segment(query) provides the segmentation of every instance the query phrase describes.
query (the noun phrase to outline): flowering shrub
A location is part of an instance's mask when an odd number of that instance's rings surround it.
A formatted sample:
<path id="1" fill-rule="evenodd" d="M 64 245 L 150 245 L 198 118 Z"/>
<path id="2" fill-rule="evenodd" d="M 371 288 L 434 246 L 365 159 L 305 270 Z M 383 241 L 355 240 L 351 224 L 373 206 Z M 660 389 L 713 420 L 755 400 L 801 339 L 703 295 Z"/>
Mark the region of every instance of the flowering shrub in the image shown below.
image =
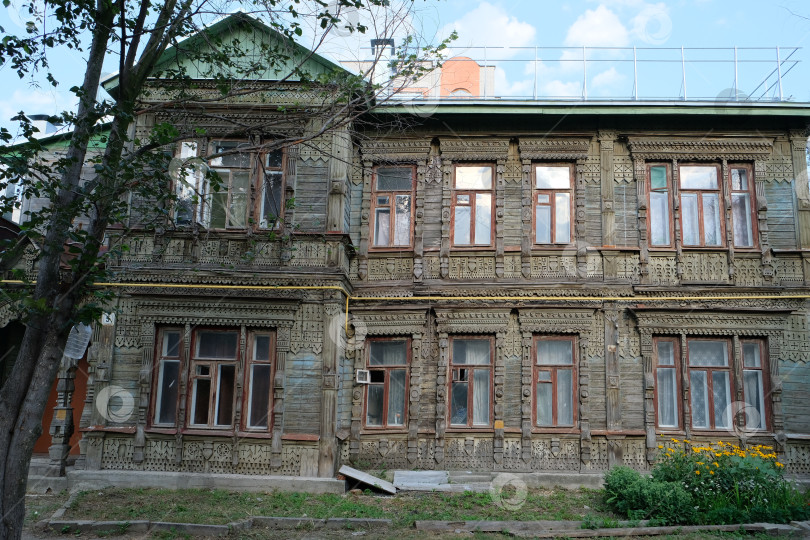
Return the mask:
<path id="1" fill-rule="evenodd" d="M 746 523 L 762 521 L 779 523 L 810 518 L 810 509 L 805 498 L 783 477 L 784 465 L 779 462 L 771 447 L 757 446 L 744 449 L 736 445 L 722 442 L 709 445 L 700 445 L 685 441 L 682 449 L 658 447 L 664 451 L 659 463 L 654 467 L 650 479 L 639 475 L 634 479 L 631 474 L 618 468 L 610 471 L 606 477 L 606 491 L 609 503 L 619 512 L 636 519 L 646 517 L 665 523 L 688 523 L 709 524 Z M 666 503 L 655 499 L 658 491 L 665 485 L 673 494 Z M 645 490 L 650 493 L 649 497 L 639 497 Z M 683 441 L 672 439 L 677 445 Z"/>

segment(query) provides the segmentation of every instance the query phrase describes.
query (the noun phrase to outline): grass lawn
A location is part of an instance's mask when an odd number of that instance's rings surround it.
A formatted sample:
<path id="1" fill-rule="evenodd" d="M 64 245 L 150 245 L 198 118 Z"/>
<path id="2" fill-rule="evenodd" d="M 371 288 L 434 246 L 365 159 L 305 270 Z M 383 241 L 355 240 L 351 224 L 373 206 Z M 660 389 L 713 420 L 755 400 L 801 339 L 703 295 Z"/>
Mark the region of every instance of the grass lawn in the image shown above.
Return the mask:
<path id="1" fill-rule="evenodd" d="M 37 495 L 30 494 L 25 497 L 25 526 L 32 525 L 44 519 L 49 519 L 55 511 L 65 504 L 68 499 L 68 494 L 65 492 L 57 494 Z"/>
<path id="2" fill-rule="evenodd" d="M 601 490 L 530 490 L 524 505 L 514 512 L 494 504 L 489 493 L 402 493 L 395 496 L 379 496 L 368 494 L 326 495 L 314 495 L 303 493 L 245 493 L 216 490 L 196 490 L 124 489 L 111 488 L 106 490 L 82 492 L 65 514 L 63 519 L 124 520 L 145 520 L 213 524 L 222 524 L 252 516 L 266 516 L 326 518 L 391 518 L 396 528 L 412 527 L 415 520 L 580 520 L 589 515 L 596 519 L 616 520 L 615 516 L 606 507 Z"/>
<path id="3" fill-rule="evenodd" d="M 608 510 L 601 490 L 529 490 L 525 504 L 515 512 L 501 508 L 492 501 L 488 493 L 401 493 L 395 496 L 381 496 L 368 494 L 314 495 L 299 493 L 244 493 L 213 490 L 108 489 L 80 493 L 62 519 L 72 520 L 125 521 L 144 520 L 214 524 L 223 524 L 251 516 L 277 516 L 321 518 L 334 517 L 387 518 L 393 520 L 395 531 L 385 529 L 364 531 L 332 530 L 273 530 L 257 528 L 235 532 L 229 537 L 247 540 L 264 539 L 340 539 L 349 537 L 353 531 L 366 539 L 390 540 L 393 534 L 398 540 L 474 538 L 479 540 L 505 538 L 502 534 L 464 533 L 427 534 L 412 528 L 415 520 L 591 520 L 597 523 L 615 523 L 617 516 Z M 37 521 L 47 518 L 67 500 L 67 493 L 56 495 L 26 497 L 26 527 L 30 529 Z M 747 538 L 767 538 L 763 535 L 744 535 L 729 533 L 698 533 L 687 535 L 654 537 L 694 540 Z M 184 535 L 170 532 L 152 534 L 150 538 L 167 539 L 190 538 Z M 128 534 L 124 530 L 103 534 L 142 540 L 142 535 Z M 32 532 L 31 539 L 51 540 L 60 535 Z M 85 534 L 77 537 L 96 538 Z"/>

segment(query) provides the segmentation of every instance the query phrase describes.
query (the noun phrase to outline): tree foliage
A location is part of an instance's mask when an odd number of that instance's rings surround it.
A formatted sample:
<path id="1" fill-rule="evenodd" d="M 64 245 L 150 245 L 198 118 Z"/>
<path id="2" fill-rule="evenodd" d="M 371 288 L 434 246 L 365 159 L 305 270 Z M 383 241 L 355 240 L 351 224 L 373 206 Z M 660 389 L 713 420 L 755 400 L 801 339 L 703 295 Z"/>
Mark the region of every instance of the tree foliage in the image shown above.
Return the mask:
<path id="1" fill-rule="evenodd" d="M 16 116 L 19 133 L 0 128 L 0 194 L 12 183 L 18 187 L 16 195 L 0 197 L 0 214 L 20 206 L 20 199 L 46 199 L 48 204 L 25 215 L 20 236 L 1 246 L 0 270 L 5 274 L 22 249 L 34 250 L 35 273 L 15 272 L 18 283 L 4 282 L 0 294 L 3 307 L 11 306 L 26 328 L 14 367 L 0 391 L 0 539 L 21 537 L 26 474 L 50 387 L 59 367 L 67 332 L 74 323 L 98 318 L 111 293 L 92 285 L 110 278 L 107 261 L 127 248 L 120 234 L 111 239 L 107 228 L 112 224 L 126 233 L 130 193 L 152 202 L 155 217 L 148 224 L 156 228 L 172 226 L 168 211 L 176 197 L 169 189 L 169 153 L 179 140 L 206 135 L 195 123 L 159 122 L 147 133 L 136 134 L 132 128 L 139 114 L 167 111 L 178 114 L 193 109 L 198 114 L 216 114 L 208 104 L 283 89 L 293 83 L 314 95 L 316 104 L 282 107 L 266 123 L 233 124 L 229 136 L 247 138 L 254 146 L 240 151 L 270 150 L 298 144 L 361 119 L 363 114 L 436 66 L 448 42 L 424 45 L 414 34 L 406 35 L 392 58 L 366 64 L 357 76 L 328 66 L 315 74 L 306 67 L 331 32 L 367 33 L 380 38 L 401 30 L 414 4 L 407 0 L 251 0 L 240 7 L 260 19 L 275 32 L 276 40 L 225 39 L 213 19 L 231 11 L 237 5 L 204 0 L 129 1 L 125 0 L 46 0 L 25 5 L 31 19 L 22 35 L 5 34 L 0 44 L 0 65 L 13 70 L 22 79 L 59 84 L 51 63 L 55 51 L 66 47 L 81 52 L 88 62 L 82 81 L 71 89 L 78 99 L 78 109 L 53 117 L 71 130 L 45 144 L 24 110 Z M 110 87 L 111 100 L 99 98 L 102 68 L 114 64 L 118 77 Z M 292 42 L 313 33 L 311 50 Z M 382 80 L 373 73 L 381 68 L 397 73 Z M 273 82 L 255 85 L 257 77 Z M 355 21 L 347 14 L 362 13 Z"/>

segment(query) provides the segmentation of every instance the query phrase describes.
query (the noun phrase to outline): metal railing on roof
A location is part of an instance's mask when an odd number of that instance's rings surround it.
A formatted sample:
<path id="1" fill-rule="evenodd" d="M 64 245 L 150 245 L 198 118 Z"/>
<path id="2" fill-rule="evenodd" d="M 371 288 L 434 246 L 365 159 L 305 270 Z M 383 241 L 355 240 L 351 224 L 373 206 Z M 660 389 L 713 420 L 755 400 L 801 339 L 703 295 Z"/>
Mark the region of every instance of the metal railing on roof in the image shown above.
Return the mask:
<path id="1" fill-rule="evenodd" d="M 791 101 L 794 95 L 785 88 L 785 78 L 800 64 L 799 55 L 800 47 L 725 47 L 705 48 L 683 47 L 470 47 L 465 49 L 454 49 L 451 54 L 471 58 L 481 67 L 484 74 L 478 85 L 478 95 L 450 96 L 454 82 L 435 83 L 421 97 L 446 99 L 585 100 L 771 102 Z M 415 99 L 418 83 L 399 95 L 399 99 Z M 441 92 L 438 84 L 450 85 Z"/>

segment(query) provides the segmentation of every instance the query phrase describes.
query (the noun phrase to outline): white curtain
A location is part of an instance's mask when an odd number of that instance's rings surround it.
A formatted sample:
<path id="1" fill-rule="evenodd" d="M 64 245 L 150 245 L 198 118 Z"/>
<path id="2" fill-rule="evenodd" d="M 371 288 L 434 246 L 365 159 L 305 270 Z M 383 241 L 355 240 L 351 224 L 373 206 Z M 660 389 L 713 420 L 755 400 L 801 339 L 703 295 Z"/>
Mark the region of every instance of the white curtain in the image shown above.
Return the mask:
<path id="1" fill-rule="evenodd" d="M 404 425 L 405 417 L 405 396 L 406 370 L 403 369 L 389 370 L 388 409 L 388 417 L 387 421 L 388 425 Z"/>
<path id="2" fill-rule="evenodd" d="M 406 246 L 410 244 L 411 205 L 411 195 L 396 195 L 395 200 L 395 223 L 394 240 L 393 245 L 402 246 Z"/>
<path id="3" fill-rule="evenodd" d="M 489 424 L 490 394 L 490 369 L 478 369 L 474 371 L 474 390 L 473 397 L 474 401 L 473 408 L 473 424 L 478 425 L 485 425 Z"/>
<path id="4" fill-rule="evenodd" d="M 475 245 L 488 245 L 491 240 L 491 194 L 482 194 L 480 193 L 475 196 L 476 205 L 475 214 L 476 218 L 475 229 Z"/>
<path id="5" fill-rule="evenodd" d="M 465 245 L 470 244 L 470 228 L 471 212 L 469 206 L 455 206 L 454 227 L 453 233 L 454 237 L 454 243 L 458 245 Z"/>

